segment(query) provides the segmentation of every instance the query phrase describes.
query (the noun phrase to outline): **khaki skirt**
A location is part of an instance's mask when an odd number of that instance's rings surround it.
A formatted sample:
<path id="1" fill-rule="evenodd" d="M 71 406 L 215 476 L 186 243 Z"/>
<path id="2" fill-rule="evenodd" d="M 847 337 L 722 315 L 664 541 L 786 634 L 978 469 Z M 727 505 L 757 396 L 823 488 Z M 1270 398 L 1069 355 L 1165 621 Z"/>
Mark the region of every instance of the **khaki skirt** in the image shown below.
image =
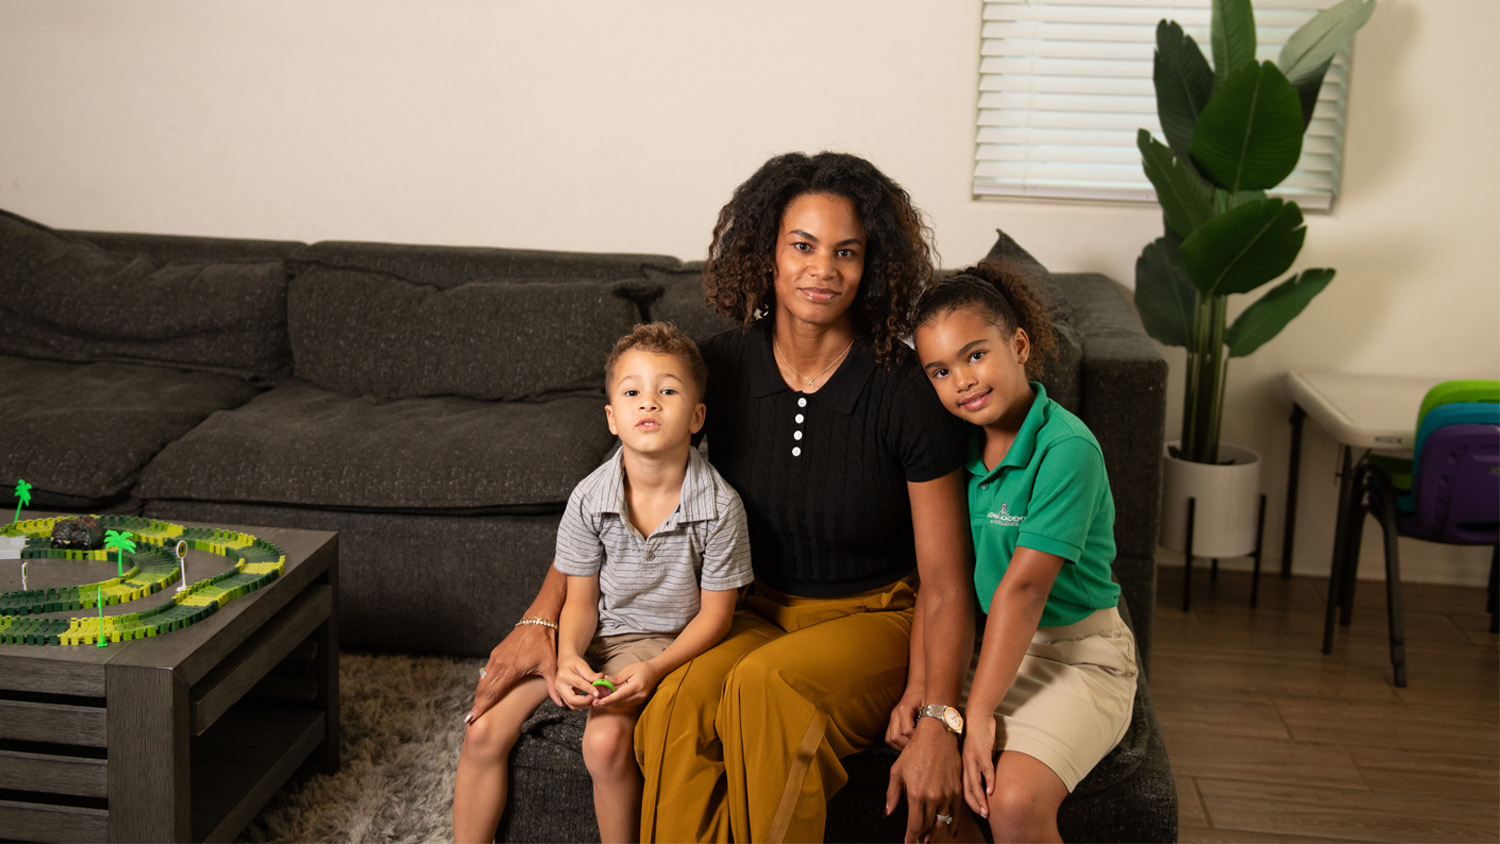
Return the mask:
<path id="1" fill-rule="evenodd" d="M 1137 673 L 1134 637 L 1115 608 L 1101 609 L 1073 625 L 1038 628 L 1012 687 L 995 713 L 997 752 L 1020 752 L 1040 760 L 1058 775 L 1070 791 L 1122 739 L 1131 720 Z"/>

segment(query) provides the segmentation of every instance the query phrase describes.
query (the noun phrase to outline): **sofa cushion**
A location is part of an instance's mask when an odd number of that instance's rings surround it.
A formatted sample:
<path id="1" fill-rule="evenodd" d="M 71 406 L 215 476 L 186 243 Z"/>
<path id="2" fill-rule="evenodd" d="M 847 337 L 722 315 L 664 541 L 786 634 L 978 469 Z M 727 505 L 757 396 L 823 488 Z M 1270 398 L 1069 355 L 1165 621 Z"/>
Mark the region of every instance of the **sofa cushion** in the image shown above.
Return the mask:
<path id="1" fill-rule="evenodd" d="M 295 382 L 270 390 L 235 411 L 216 414 L 162 451 L 143 472 L 136 494 L 139 498 L 287 504 L 357 510 L 536 512 L 560 509 L 574 485 L 600 463 L 614 442 L 604 418 L 603 395 L 563 397 L 544 402 L 487 402 L 452 396 L 385 400 L 367 396 L 351 397 Z"/>
<path id="2" fill-rule="evenodd" d="M 670 322 L 696 341 L 702 341 L 735 326 L 733 321 L 719 314 L 706 300 L 703 288 L 701 264 L 689 265 L 676 269 L 665 269 L 649 267 L 644 270 L 646 278 L 658 283 L 662 290 L 661 296 L 647 305 L 648 319 Z"/>
<path id="3" fill-rule="evenodd" d="M 300 270 L 290 284 L 289 327 L 296 376 L 318 386 L 340 392 L 388 398 L 446 395 L 492 400 L 531 399 L 569 391 L 602 389 L 604 360 L 616 341 L 639 319 L 639 309 L 611 282 L 473 282 L 446 289 L 368 270 L 312 265 Z"/>
<path id="4" fill-rule="evenodd" d="M 147 363 L 269 379 L 286 375 L 290 361 L 286 332 L 286 272 L 281 261 L 217 262 L 159 262 L 143 254 L 116 254 L 9 213 L 0 212 L 0 323 L 7 328 L 0 336 L 0 353 L 44 359 L 81 362 L 100 360 Z"/>
<path id="5" fill-rule="evenodd" d="M 240 406 L 257 394 L 257 389 L 238 378 L 209 373 L 107 362 L 77 364 L 0 355 L 0 468 L 0 479 L 23 478 L 34 486 L 32 507 L 67 506 L 73 509 L 92 509 L 128 495 L 143 466 L 169 443 L 182 436 L 215 411 Z"/>

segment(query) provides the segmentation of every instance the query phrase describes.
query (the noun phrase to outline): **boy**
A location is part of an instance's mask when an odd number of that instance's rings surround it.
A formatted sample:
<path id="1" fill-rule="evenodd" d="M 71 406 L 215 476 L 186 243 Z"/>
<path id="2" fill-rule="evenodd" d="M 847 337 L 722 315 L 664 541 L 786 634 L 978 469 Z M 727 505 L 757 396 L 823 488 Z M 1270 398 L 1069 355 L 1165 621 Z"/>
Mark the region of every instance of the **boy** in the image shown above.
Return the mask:
<path id="1" fill-rule="evenodd" d="M 566 598 L 559 619 L 557 693 L 569 708 L 590 710 L 582 750 L 593 781 L 595 806 L 602 842 L 631 840 L 638 835 L 642 779 L 634 757 L 633 734 L 637 716 L 661 677 L 718 642 L 729 629 L 739 588 L 752 582 L 747 525 L 739 496 L 691 445 L 691 436 L 704 425 L 707 369 L 695 345 L 669 324 L 641 324 L 617 343 L 606 364 L 607 421 L 622 448 L 574 488 L 559 527 L 554 567 L 569 577 Z M 526 718 L 549 694 L 544 680 L 533 676 L 517 684 L 494 707 L 468 725 L 455 782 L 454 829 L 456 841 L 491 840 L 505 805 L 508 755 Z"/>

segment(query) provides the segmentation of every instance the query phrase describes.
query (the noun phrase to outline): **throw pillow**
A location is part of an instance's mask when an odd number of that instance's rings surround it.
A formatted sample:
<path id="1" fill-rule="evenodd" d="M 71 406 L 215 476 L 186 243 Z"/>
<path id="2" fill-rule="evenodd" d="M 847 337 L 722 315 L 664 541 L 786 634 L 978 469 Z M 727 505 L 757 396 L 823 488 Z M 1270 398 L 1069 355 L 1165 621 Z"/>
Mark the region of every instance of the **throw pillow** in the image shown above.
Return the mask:
<path id="1" fill-rule="evenodd" d="M 997 241 L 985 256 L 986 260 L 996 261 L 1031 278 L 1042 293 L 1054 321 L 1072 323 L 1074 318 L 1074 311 L 1066 297 L 1052 280 L 1050 271 L 1003 230 L 997 229 Z"/>

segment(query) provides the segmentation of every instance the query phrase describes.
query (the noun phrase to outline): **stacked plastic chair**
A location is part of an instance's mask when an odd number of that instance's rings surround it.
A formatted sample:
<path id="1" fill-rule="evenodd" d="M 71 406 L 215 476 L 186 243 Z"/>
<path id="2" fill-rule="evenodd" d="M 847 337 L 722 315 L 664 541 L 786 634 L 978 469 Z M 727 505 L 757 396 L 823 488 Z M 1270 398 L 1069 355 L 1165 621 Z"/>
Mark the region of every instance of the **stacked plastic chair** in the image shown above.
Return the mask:
<path id="1" fill-rule="evenodd" d="M 1331 635 L 1334 600 L 1342 600 L 1347 623 L 1364 517 L 1367 512 L 1379 523 L 1383 533 L 1391 656 L 1395 686 L 1404 687 L 1407 681 L 1398 542 L 1398 536 L 1445 544 L 1493 546 L 1487 598 L 1491 633 L 1500 632 L 1500 380 L 1464 380 L 1439 383 L 1425 397 L 1418 412 L 1414 452 L 1411 461 L 1372 457 L 1356 473 L 1355 504 L 1345 525 L 1345 570 L 1330 589 L 1325 643 Z"/>

